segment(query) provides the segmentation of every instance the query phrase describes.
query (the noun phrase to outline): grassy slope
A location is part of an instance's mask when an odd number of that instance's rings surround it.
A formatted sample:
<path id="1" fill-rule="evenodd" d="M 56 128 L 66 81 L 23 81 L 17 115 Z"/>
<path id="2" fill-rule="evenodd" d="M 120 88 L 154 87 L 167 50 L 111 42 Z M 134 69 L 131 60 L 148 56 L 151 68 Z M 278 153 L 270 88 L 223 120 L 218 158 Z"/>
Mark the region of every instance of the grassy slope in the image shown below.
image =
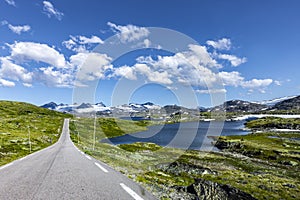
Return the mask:
<path id="1" fill-rule="evenodd" d="M 185 151 L 178 149 L 174 149 L 162 148 L 154 144 L 137 143 L 115 146 L 96 142 L 95 150 L 92 150 L 93 132 L 93 119 L 77 119 L 75 127 L 74 121 L 71 124 L 71 136 L 76 143 L 78 142 L 77 134 L 79 131 L 80 141 L 77 145 L 87 153 L 107 163 L 136 181 L 142 184 L 159 198 L 164 199 L 169 199 L 180 194 L 176 188 L 181 187 L 185 187 L 193 183 L 198 178 L 202 178 L 223 184 L 228 184 L 240 189 L 250 194 L 259 199 L 292 199 L 300 197 L 300 179 L 299 174 L 294 172 L 299 171 L 299 165 L 291 166 L 287 161 L 292 161 L 297 162 L 300 152 L 299 143 L 292 141 L 282 140 L 274 138 L 269 138 L 269 133 L 263 133 L 256 135 L 222 137 L 223 140 L 234 142 L 242 142 L 246 145 L 245 148 L 241 148 L 241 152 L 233 153 L 233 149 L 228 149 L 228 152 L 211 153 L 207 153 L 196 151 Z M 145 129 L 145 127 L 133 122 L 127 122 L 122 120 L 106 119 L 98 119 L 96 135 L 97 141 L 110 135 L 114 136 Z M 295 134 L 283 134 L 282 137 L 295 137 Z M 241 154 L 249 149 L 247 158 Z M 254 152 L 265 152 L 259 156 Z M 203 169 L 208 169 L 208 173 L 203 173 Z M 273 152 L 277 154 L 273 158 Z"/>
<path id="2" fill-rule="evenodd" d="M 32 152 L 37 151 L 50 145 L 56 142 L 60 135 L 63 119 L 71 116 L 35 106 L 31 104 L 18 102 L 4 101 L 0 101 L 0 165 L 3 165 L 26 155 L 30 154 L 29 137 L 28 128 L 30 131 Z"/>

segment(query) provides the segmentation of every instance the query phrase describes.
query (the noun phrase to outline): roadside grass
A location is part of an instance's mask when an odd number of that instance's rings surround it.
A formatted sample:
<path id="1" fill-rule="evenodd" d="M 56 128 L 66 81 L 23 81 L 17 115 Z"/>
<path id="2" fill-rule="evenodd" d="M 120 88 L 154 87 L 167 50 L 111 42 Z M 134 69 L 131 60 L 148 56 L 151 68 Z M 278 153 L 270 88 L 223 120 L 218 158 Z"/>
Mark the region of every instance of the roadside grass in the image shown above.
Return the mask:
<path id="1" fill-rule="evenodd" d="M 0 101 L 0 166 L 8 163 L 12 161 L 44 148 L 56 142 L 60 136 L 64 118 L 69 118 L 73 116 L 64 114 L 53 111 L 35 106 L 27 103 L 6 101 Z M 29 134 L 30 135 L 30 143 L 29 141 Z M 31 152 L 30 149 L 30 144 L 31 142 Z"/>
<path id="2" fill-rule="evenodd" d="M 246 156 L 241 152 L 237 152 L 232 149 L 228 149 L 224 152 L 205 152 L 161 147 L 152 143 L 145 143 L 139 142 L 131 144 L 124 144 L 116 146 L 105 143 L 100 143 L 99 141 L 109 136 L 113 136 L 144 130 L 146 127 L 131 121 L 115 119 L 97 119 L 96 128 L 96 139 L 95 148 L 93 148 L 94 119 L 83 119 L 79 118 L 74 121 L 70 121 L 71 137 L 75 144 L 86 153 L 106 163 L 135 181 L 141 184 L 151 192 L 159 199 L 171 199 L 188 191 L 178 189 L 181 188 L 186 188 L 192 184 L 198 179 L 203 179 L 223 184 L 227 184 L 239 189 L 252 195 L 258 199 L 300 199 L 300 184 L 299 165 L 293 166 L 281 161 L 287 159 L 295 160 L 295 158 L 290 158 L 290 154 L 297 157 L 300 153 L 299 144 L 271 137 L 271 133 L 263 133 L 244 136 L 233 136 L 221 137 L 222 140 L 233 142 L 243 142 L 246 148 L 240 150 L 245 152 L 249 149 L 251 149 Z M 275 134 L 286 138 L 295 137 L 295 133 Z M 279 149 L 280 153 L 275 157 L 270 157 L 269 153 Z M 257 156 L 250 152 L 266 152 L 265 156 Z"/>

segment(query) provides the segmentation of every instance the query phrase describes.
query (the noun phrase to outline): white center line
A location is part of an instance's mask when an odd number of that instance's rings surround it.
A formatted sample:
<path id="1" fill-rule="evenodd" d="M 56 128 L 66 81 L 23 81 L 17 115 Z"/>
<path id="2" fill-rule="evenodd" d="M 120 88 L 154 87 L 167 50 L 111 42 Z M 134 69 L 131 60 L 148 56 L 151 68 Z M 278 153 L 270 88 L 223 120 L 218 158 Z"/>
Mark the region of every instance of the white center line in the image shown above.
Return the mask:
<path id="1" fill-rule="evenodd" d="M 12 163 L 10 163 L 5 165 L 1 167 L 0 166 L 0 170 L 1 170 L 10 166 L 14 164 Z"/>
<path id="2" fill-rule="evenodd" d="M 86 158 L 90 160 L 91 160 L 91 157 L 87 155 L 85 155 Z"/>
<path id="3" fill-rule="evenodd" d="M 103 172 L 108 173 L 108 171 L 103 167 L 99 164 L 95 162 L 95 165 L 100 168 Z"/>
<path id="4" fill-rule="evenodd" d="M 131 196 L 136 200 L 143 200 L 143 198 L 141 197 L 130 188 L 123 183 L 120 183 L 120 186 Z"/>

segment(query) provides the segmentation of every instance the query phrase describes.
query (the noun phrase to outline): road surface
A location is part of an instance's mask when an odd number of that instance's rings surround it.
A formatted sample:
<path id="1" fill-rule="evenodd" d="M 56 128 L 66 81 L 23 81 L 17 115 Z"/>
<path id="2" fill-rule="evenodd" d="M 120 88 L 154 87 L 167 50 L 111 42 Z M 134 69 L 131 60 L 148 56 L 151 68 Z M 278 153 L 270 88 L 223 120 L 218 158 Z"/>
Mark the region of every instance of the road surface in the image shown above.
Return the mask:
<path id="1" fill-rule="evenodd" d="M 120 173 L 115 171 L 103 163 L 90 157 L 77 149 L 71 141 L 69 133 L 69 120 L 65 119 L 64 125 L 62 133 L 57 143 L 45 149 L 8 164 L 0 167 L 0 200 L 20 199 L 24 200 L 31 199 L 51 200 L 72 199 L 104 199 L 110 200 L 119 199 L 133 199 L 137 200 L 148 199 L 155 199 L 151 194 L 146 191 L 140 186 L 129 179 Z"/>

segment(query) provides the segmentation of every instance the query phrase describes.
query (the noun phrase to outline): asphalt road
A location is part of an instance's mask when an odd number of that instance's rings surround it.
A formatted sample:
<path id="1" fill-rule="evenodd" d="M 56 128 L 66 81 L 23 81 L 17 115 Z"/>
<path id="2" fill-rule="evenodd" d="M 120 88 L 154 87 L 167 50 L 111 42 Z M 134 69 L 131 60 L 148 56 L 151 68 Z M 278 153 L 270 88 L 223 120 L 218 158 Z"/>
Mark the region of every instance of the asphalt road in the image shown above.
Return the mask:
<path id="1" fill-rule="evenodd" d="M 110 200 L 119 199 L 134 199 L 138 200 L 145 199 L 155 199 L 151 194 L 146 191 L 140 186 L 129 179 L 120 173 L 115 171 L 111 168 L 103 163 L 90 157 L 77 149 L 72 142 L 69 135 L 69 120 L 66 118 L 61 136 L 57 143 L 45 149 L 8 164 L 0 167 L 0 200 L 20 199 L 24 200 L 31 199 L 53 200 L 68 199 L 106 199 Z"/>

